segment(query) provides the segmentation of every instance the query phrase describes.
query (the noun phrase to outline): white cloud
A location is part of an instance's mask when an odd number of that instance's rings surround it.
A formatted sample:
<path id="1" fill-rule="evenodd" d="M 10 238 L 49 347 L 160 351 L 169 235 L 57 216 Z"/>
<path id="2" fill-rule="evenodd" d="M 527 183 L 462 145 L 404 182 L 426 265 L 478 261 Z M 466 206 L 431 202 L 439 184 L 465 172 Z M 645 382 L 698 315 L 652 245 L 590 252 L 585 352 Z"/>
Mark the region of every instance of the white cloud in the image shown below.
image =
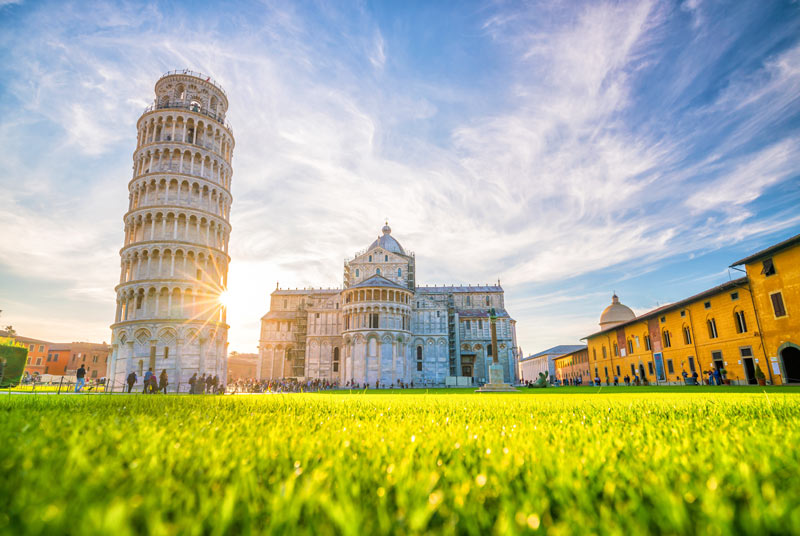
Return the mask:
<path id="1" fill-rule="evenodd" d="M 258 321 L 277 280 L 284 286 L 340 285 L 343 258 L 368 245 L 388 215 L 396 237 L 417 254 L 419 283 L 504 281 L 511 314 L 517 317 L 521 344 L 531 351 L 581 336 L 596 323 L 598 313 L 546 315 L 528 303 L 541 297 L 524 293 L 531 283 L 555 282 L 623 264 L 645 271 L 656 260 L 787 224 L 780 217 L 741 229 L 747 203 L 786 178 L 798 161 L 796 139 L 788 139 L 732 159 L 731 154 L 797 101 L 797 57 L 789 53 L 764 64 L 763 77 L 743 77 L 698 113 L 732 120 L 728 135 L 707 159 L 685 166 L 692 149 L 670 134 L 633 123 L 626 114 L 637 106 L 635 84 L 658 55 L 670 11 L 655 2 L 599 3 L 552 13 L 553 25 L 534 24 L 525 13 L 489 13 L 483 29 L 508 56 L 509 74 L 496 94 L 505 100 L 476 115 L 445 115 L 444 107 L 466 108 L 472 96 L 467 89 L 424 80 L 386 80 L 388 44 L 375 23 L 367 20 L 359 35 L 337 34 L 349 46 L 326 45 L 313 26 L 290 7 L 269 7 L 241 24 L 259 30 L 222 34 L 213 20 L 191 20 L 180 26 L 155 6 L 100 4 L 91 10 L 76 4 L 58 13 L 42 8 L 18 32 L 45 30 L 47 42 L 19 42 L 12 51 L 18 75 L 7 87 L 27 107 L 21 114 L 4 117 L 0 126 L 0 155 L 6 164 L 0 182 L 15 194 L 0 199 L 0 223 L 17 257 L 2 262 L 18 274 L 64 282 L 66 295 L 113 304 L 118 265 L 136 119 L 150 101 L 155 80 L 165 70 L 187 67 L 207 72 L 227 88 L 235 137 L 230 288 L 244 306 L 229 310 L 231 350 L 253 351 L 258 340 Z M 699 67 L 692 65 L 681 78 L 665 82 L 676 95 L 695 79 Z M 699 175 L 711 173 L 716 179 L 686 196 L 687 185 Z M 25 144 L 41 148 L 35 161 L 18 157 Z M 426 136 L 433 127 L 447 133 L 433 143 Z M 733 203 L 739 210 L 719 215 L 713 212 Z M 75 30 L 100 24 L 109 31 Z M 44 135 L 19 142 L 19 133 Z M 582 300 L 607 301 L 582 292 Z"/>

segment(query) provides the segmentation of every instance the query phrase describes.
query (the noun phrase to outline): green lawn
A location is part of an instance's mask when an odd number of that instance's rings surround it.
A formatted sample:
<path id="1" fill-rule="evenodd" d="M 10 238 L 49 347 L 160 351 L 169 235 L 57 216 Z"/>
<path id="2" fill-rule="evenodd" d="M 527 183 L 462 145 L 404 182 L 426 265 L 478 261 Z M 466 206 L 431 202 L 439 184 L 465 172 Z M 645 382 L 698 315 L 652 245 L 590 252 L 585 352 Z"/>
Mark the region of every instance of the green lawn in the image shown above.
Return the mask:
<path id="1" fill-rule="evenodd" d="M 758 386 L 754 385 L 732 386 L 654 386 L 597 386 L 531 388 L 523 387 L 517 388 L 517 394 L 536 395 L 546 394 L 551 395 L 578 394 L 586 395 L 597 394 L 631 394 L 654 393 L 690 394 L 703 393 L 731 394 L 740 393 L 800 393 L 800 385 L 780 386 Z M 415 388 L 413 389 L 370 389 L 325 391 L 325 393 L 382 395 L 389 394 L 474 394 L 477 388 L 437 388 L 431 389 Z M 497 396 L 494 392 L 491 396 Z"/>
<path id="2" fill-rule="evenodd" d="M 554 534 L 800 534 L 800 393 L 782 388 L 746 392 L 742 389 L 660 388 L 656 393 L 642 387 L 606 393 L 614 388 L 568 388 L 493 395 L 458 394 L 330 394 L 243 396 L 2 396 L 0 404 L 0 534 L 402 534 L 415 533 L 514 534 L 545 530 Z"/>

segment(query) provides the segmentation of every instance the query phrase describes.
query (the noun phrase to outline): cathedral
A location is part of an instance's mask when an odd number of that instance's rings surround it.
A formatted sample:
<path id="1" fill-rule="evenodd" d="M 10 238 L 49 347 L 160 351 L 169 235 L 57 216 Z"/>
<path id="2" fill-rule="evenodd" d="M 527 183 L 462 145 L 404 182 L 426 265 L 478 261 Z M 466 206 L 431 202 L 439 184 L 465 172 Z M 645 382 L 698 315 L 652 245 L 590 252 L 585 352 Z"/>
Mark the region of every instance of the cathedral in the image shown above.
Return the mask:
<path id="1" fill-rule="evenodd" d="M 517 355 L 515 322 L 504 308 L 504 292 L 498 281 L 497 285 L 440 286 L 416 286 L 415 254 L 405 250 L 393 236 L 387 223 L 378 238 L 366 249 L 345 262 L 342 288 L 312 289 L 276 289 L 271 295 L 269 312 L 262 317 L 257 374 L 260 379 L 298 378 L 303 380 L 320 379 L 348 385 L 392 387 L 402 384 L 415 386 L 480 385 L 486 382 L 493 357 L 489 311 L 494 308 L 497 318 L 497 354 L 506 382 L 515 383 Z"/>

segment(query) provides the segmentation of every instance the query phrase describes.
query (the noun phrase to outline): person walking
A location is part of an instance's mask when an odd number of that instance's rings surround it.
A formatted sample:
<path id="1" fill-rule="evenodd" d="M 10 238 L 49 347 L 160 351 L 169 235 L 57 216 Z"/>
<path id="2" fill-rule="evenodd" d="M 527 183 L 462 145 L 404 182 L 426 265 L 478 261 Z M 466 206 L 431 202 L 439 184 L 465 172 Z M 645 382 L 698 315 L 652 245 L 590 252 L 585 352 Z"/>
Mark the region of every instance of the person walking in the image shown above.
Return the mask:
<path id="1" fill-rule="evenodd" d="M 213 394 L 213 377 L 209 374 L 206 379 L 206 393 L 209 394 Z"/>
<path id="2" fill-rule="evenodd" d="M 77 393 L 81 392 L 85 384 L 85 378 L 86 370 L 83 363 L 76 373 L 76 383 L 75 392 Z"/>
<path id="3" fill-rule="evenodd" d="M 159 377 L 159 381 L 158 390 L 163 392 L 163 394 L 167 394 L 168 377 L 167 373 L 165 369 L 162 369 L 162 371 Z"/>
<path id="4" fill-rule="evenodd" d="M 147 372 L 145 372 L 144 377 L 144 381 L 143 394 L 148 394 L 148 393 L 150 389 L 150 380 L 153 375 L 152 368 L 149 368 Z"/>
<path id="5" fill-rule="evenodd" d="M 716 383 L 717 386 L 722 385 L 722 381 L 720 369 L 719 368 L 715 368 L 714 372 L 714 376 Z"/>
<path id="6" fill-rule="evenodd" d="M 137 376 L 135 372 L 133 371 L 127 376 L 126 380 L 128 387 L 128 393 L 131 393 L 133 385 L 135 384 L 137 380 Z"/>
<path id="7" fill-rule="evenodd" d="M 153 374 L 150 378 L 150 394 L 155 394 L 158 392 L 159 388 L 158 384 L 158 380 L 155 374 Z"/>

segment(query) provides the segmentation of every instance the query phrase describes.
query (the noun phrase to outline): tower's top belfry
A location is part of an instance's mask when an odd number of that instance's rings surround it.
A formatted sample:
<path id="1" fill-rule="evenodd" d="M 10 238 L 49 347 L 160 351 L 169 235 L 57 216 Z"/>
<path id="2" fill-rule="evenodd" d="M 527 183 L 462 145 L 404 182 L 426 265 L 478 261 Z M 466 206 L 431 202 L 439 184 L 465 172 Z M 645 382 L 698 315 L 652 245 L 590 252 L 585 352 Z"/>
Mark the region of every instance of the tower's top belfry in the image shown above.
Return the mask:
<path id="1" fill-rule="evenodd" d="M 179 70 L 166 73 L 155 84 L 156 99 L 154 104 L 158 109 L 167 107 L 192 110 L 217 120 L 225 125 L 225 118 L 228 108 L 228 101 L 226 92 L 214 79 L 201 73 L 189 70 Z"/>

